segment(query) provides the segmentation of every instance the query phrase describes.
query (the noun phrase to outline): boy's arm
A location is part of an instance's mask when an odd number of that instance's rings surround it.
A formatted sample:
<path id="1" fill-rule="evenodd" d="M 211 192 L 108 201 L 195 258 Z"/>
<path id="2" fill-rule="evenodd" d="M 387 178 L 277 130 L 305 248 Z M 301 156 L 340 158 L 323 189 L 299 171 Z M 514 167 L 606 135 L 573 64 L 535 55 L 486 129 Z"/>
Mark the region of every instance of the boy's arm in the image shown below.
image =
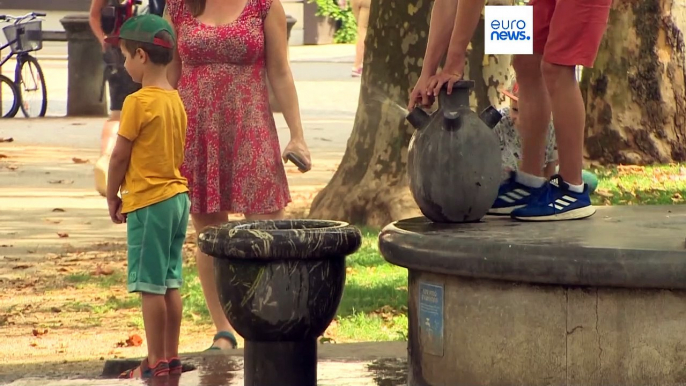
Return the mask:
<path id="1" fill-rule="evenodd" d="M 429 28 L 428 41 L 422 67 L 422 75 L 426 75 L 431 76 L 436 74 L 440 61 L 446 53 L 449 45 L 453 30 L 458 4 L 458 0 L 435 0 L 432 10 Z"/>
<path id="2" fill-rule="evenodd" d="M 120 135 L 118 135 L 117 141 L 110 158 L 107 186 L 107 201 L 114 201 L 118 200 L 118 194 L 128 168 L 132 150 L 133 142 L 126 138 Z"/>
<path id="3" fill-rule="evenodd" d="M 118 194 L 128 168 L 132 150 L 133 143 L 138 136 L 141 128 L 145 122 L 146 116 L 145 109 L 134 95 L 128 95 L 125 100 L 122 109 L 117 141 L 110 157 L 107 186 L 107 201 L 113 201 L 118 200 Z"/>
<path id="4" fill-rule="evenodd" d="M 429 86 L 433 89 L 434 95 L 438 95 L 443 84 L 448 83 L 448 93 L 451 93 L 453 84 L 462 79 L 463 75 L 467 48 L 472 38 L 481 17 L 481 13 L 485 4 L 485 0 L 460 0 L 458 3 L 454 26 L 448 49 L 445 65 L 440 73 L 432 81 Z"/>

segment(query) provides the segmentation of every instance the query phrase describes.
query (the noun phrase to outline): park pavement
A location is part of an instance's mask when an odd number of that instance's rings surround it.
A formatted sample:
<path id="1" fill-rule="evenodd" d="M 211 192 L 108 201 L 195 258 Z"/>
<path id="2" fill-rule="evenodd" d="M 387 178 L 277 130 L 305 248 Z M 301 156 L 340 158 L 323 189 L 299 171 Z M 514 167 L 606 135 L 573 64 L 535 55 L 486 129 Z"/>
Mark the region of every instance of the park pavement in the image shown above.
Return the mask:
<path id="1" fill-rule="evenodd" d="M 48 117 L 35 119 L 16 118 L 0 120 L 0 138 L 12 138 L 13 142 L 0 142 L 0 277 L 13 274 L 13 264 L 1 264 L 8 261 L 32 264 L 30 259 L 41 259 L 45 253 L 57 252 L 66 248 L 81 248 L 98 243 L 124 241 L 125 227 L 112 224 L 107 214 L 106 202 L 94 189 L 93 166 L 99 156 L 100 136 L 104 118 L 66 118 L 67 62 L 58 60 L 40 62 L 44 68 L 49 98 Z M 339 50 L 339 57 L 349 56 L 350 61 L 336 62 L 313 61 L 331 54 L 330 46 L 318 54 L 316 47 L 301 50 L 307 54 L 291 53 L 293 71 L 299 98 L 305 135 L 312 154 L 313 170 L 302 175 L 292 164 L 287 164 L 287 173 L 294 202 L 290 207 L 291 216 L 304 216 L 313 197 L 330 179 L 342 157 L 353 125 L 359 94 L 359 78 L 350 78 L 351 56 L 350 46 L 342 46 Z M 275 119 L 282 147 L 287 143 L 289 132 L 283 116 L 277 112 Z"/>

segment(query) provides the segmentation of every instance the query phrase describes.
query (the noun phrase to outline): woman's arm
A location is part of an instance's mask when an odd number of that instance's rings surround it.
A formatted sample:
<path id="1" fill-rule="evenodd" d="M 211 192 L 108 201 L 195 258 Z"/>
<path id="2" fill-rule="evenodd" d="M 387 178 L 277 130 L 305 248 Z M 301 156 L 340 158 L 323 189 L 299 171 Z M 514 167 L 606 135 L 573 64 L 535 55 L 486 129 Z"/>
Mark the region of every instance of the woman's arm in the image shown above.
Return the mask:
<path id="1" fill-rule="evenodd" d="M 172 62 L 168 65 L 167 70 L 167 78 L 170 84 L 174 89 L 178 88 L 178 82 L 180 78 L 182 66 L 180 58 L 178 52 L 178 31 L 172 22 L 171 17 L 168 10 L 170 8 L 167 6 L 164 10 L 163 16 L 169 23 L 172 27 L 177 38 L 177 46 L 174 50 L 174 56 Z"/>
<path id="2" fill-rule="evenodd" d="M 106 4 L 105 0 L 92 0 L 90 9 L 89 18 L 89 24 L 93 33 L 100 43 L 104 50 L 105 44 L 105 39 L 106 37 L 102 27 L 101 13 Z"/>
<path id="3" fill-rule="evenodd" d="M 302 127 L 297 93 L 289 64 L 287 50 L 288 46 L 286 26 L 286 16 L 280 0 L 274 0 L 264 23 L 266 67 L 268 79 L 271 84 L 274 95 L 282 109 L 284 117 L 291 133 L 291 140 L 303 140 L 304 136 Z"/>

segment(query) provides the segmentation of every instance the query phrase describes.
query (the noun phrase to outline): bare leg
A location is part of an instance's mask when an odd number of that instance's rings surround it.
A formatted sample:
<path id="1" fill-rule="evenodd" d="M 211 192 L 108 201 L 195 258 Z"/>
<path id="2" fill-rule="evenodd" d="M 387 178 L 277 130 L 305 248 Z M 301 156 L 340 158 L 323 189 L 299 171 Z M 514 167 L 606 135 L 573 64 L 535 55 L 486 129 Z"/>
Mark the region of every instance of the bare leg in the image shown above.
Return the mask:
<path id="1" fill-rule="evenodd" d="M 278 210 L 280 211 L 264 214 L 245 214 L 246 219 L 251 220 L 279 220 L 284 218 L 285 216 L 285 211 L 283 210 Z"/>
<path id="2" fill-rule="evenodd" d="M 558 147 L 560 171 L 559 173 L 566 182 L 573 185 L 582 185 L 582 179 L 581 175 L 585 119 L 585 109 L 579 86 L 575 78 L 575 66 L 564 66 L 543 62 L 541 67 L 551 102 L 553 118 L 555 123 L 555 132 L 558 143 L 562 145 Z"/>
<path id="3" fill-rule="evenodd" d="M 213 257 L 207 255 L 201 252 L 199 248 L 196 251 L 196 259 L 199 277 L 208 309 L 214 325 L 217 331 L 226 331 L 233 332 L 233 329 L 225 315 L 221 305 L 215 281 Z M 228 221 L 228 213 L 212 213 L 210 214 L 191 214 L 192 220 L 195 229 L 198 234 L 206 227 L 220 224 Z M 213 345 L 225 350 L 231 348 L 231 343 L 225 339 L 219 339 Z"/>
<path id="4" fill-rule="evenodd" d="M 166 359 L 165 352 L 165 342 L 167 323 L 167 307 L 165 301 L 165 296 L 153 294 L 142 293 L 142 310 L 148 350 L 148 362 L 150 366 L 155 366 L 158 361 Z"/>
<path id="5" fill-rule="evenodd" d="M 182 319 L 182 300 L 178 289 L 168 289 L 164 299 L 165 301 L 167 314 L 165 348 L 165 359 L 173 358 L 178 356 L 178 351 L 180 330 Z"/>
<path id="6" fill-rule="evenodd" d="M 516 55 L 513 62 L 519 86 L 519 107 L 520 133 L 522 141 L 522 159 L 520 171 L 533 176 L 542 177 L 545 157 L 546 142 L 551 113 L 550 103 L 546 87 L 541 70 L 541 55 L 536 54 L 532 55 Z M 559 137 L 557 143 L 564 143 Z"/>

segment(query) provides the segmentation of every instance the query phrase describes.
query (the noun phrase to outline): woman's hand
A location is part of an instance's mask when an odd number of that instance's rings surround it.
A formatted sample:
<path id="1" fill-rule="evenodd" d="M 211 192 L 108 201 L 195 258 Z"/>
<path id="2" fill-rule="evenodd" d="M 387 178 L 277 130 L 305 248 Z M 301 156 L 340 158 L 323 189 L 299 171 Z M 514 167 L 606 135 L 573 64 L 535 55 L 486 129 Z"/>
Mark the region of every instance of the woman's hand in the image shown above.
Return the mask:
<path id="1" fill-rule="evenodd" d="M 284 162 L 288 162 L 287 157 L 288 153 L 293 153 L 301 159 L 303 163 L 307 166 L 307 171 L 312 167 L 310 153 L 306 143 L 304 139 L 300 138 L 292 138 L 284 150 L 282 156 Z"/>

